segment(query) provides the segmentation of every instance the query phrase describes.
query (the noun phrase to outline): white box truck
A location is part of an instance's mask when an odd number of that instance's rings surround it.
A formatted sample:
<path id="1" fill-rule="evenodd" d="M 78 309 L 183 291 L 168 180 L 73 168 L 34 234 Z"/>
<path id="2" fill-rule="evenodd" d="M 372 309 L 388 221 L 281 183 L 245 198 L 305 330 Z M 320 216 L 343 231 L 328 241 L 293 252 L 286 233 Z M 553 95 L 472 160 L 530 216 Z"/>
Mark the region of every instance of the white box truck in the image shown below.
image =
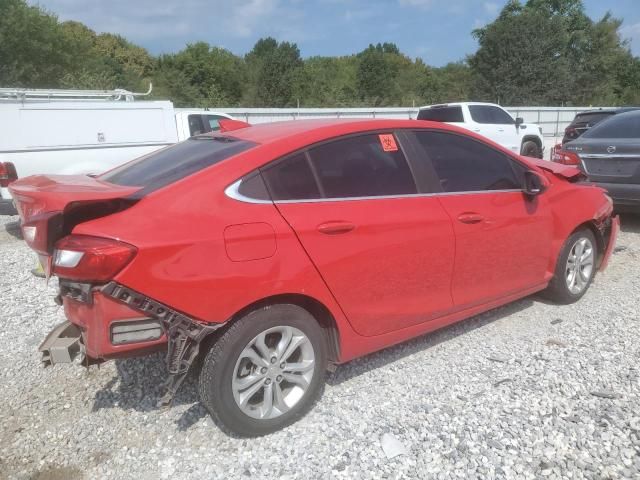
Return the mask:
<path id="1" fill-rule="evenodd" d="M 120 90 L 106 91 L 49 90 L 0 89 L 0 214 L 12 212 L 11 198 L 7 188 L 9 182 L 16 178 L 37 174 L 98 174 L 130 160 L 196 135 L 218 129 L 219 119 L 232 118 L 227 114 L 200 109 L 174 109 L 171 101 L 132 101 L 138 94 Z"/>

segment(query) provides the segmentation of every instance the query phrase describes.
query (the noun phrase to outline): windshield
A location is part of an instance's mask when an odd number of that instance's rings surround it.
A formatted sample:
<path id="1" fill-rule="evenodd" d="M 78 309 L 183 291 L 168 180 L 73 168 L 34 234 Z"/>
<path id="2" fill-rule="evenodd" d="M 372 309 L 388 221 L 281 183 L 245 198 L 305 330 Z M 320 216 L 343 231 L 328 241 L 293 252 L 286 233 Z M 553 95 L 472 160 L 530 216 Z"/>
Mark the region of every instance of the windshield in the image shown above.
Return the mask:
<path id="1" fill-rule="evenodd" d="M 140 186 L 144 187 L 140 193 L 145 194 L 168 185 L 237 154 L 245 151 L 255 146 L 255 143 L 224 136 L 201 135 L 154 152 L 119 167 L 99 177 L 100 179 L 114 184 L 128 186 Z"/>

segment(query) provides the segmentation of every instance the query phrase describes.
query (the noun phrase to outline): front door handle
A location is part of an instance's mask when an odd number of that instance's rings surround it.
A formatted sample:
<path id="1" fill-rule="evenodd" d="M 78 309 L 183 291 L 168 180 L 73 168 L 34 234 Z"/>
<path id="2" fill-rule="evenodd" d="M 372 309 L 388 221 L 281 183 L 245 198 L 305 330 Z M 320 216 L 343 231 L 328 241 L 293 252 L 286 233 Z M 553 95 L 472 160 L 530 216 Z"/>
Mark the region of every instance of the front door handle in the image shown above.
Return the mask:
<path id="1" fill-rule="evenodd" d="M 485 220 L 483 216 L 477 213 L 473 213 L 467 212 L 469 213 L 464 213 L 460 214 L 457 218 L 461 223 L 470 224 L 476 224 L 481 222 Z"/>
<path id="2" fill-rule="evenodd" d="M 319 232 L 324 234 L 331 235 L 342 234 L 347 233 L 355 229 L 355 225 L 353 223 L 340 221 L 333 221 L 331 222 L 327 222 L 320 225 L 317 228 Z"/>

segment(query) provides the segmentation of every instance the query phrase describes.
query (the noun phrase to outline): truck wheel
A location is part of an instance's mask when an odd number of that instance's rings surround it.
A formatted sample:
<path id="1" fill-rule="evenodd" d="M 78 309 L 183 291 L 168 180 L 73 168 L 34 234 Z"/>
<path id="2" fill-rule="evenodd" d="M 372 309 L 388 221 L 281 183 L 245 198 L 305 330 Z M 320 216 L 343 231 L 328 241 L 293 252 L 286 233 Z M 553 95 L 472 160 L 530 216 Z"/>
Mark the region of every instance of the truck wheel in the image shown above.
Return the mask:
<path id="1" fill-rule="evenodd" d="M 588 229 L 582 229 L 572 234 L 565 243 L 560 253 L 555 270 L 555 274 L 544 293 L 547 298 L 559 304 L 571 304 L 580 299 L 586 292 L 592 282 L 596 272 L 597 242 L 592 232 Z"/>
<path id="2" fill-rule="evenodd" d="M 536 158 L 542 158 L 542 150 L 535 141 L 529 140 L 523 142 L 521 149 L 521 155 Z"/>
<path id="3" fill-rule="evenodd" d="M 313 316 L 301 307 L 289 303 L 269 306 L 253 311 L 233 323 L 211 347 L 204 360 L 199 380 L 200 399 L 218 425 L 229 433 L 241 436 L 259 436 L 271 433 L 297 421 L 308 411 L 319 397 L 323 388 L 327 361 L 326 347 L 322 330 Z"/>

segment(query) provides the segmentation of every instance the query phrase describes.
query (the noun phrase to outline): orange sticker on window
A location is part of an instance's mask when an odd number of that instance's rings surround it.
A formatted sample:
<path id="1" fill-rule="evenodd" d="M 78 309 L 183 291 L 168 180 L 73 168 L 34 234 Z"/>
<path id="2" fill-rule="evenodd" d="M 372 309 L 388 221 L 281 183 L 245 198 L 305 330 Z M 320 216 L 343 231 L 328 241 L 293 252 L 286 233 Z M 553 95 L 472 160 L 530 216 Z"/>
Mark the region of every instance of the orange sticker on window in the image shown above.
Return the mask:
<path id="1" fill-rule="evenodd" d="M 380 134 L 379 137 L 382 147 L 385 152 L 393 152 L 398 151 L 398 147 L 395 140 L 394 136 L 391 134 Z"/>

